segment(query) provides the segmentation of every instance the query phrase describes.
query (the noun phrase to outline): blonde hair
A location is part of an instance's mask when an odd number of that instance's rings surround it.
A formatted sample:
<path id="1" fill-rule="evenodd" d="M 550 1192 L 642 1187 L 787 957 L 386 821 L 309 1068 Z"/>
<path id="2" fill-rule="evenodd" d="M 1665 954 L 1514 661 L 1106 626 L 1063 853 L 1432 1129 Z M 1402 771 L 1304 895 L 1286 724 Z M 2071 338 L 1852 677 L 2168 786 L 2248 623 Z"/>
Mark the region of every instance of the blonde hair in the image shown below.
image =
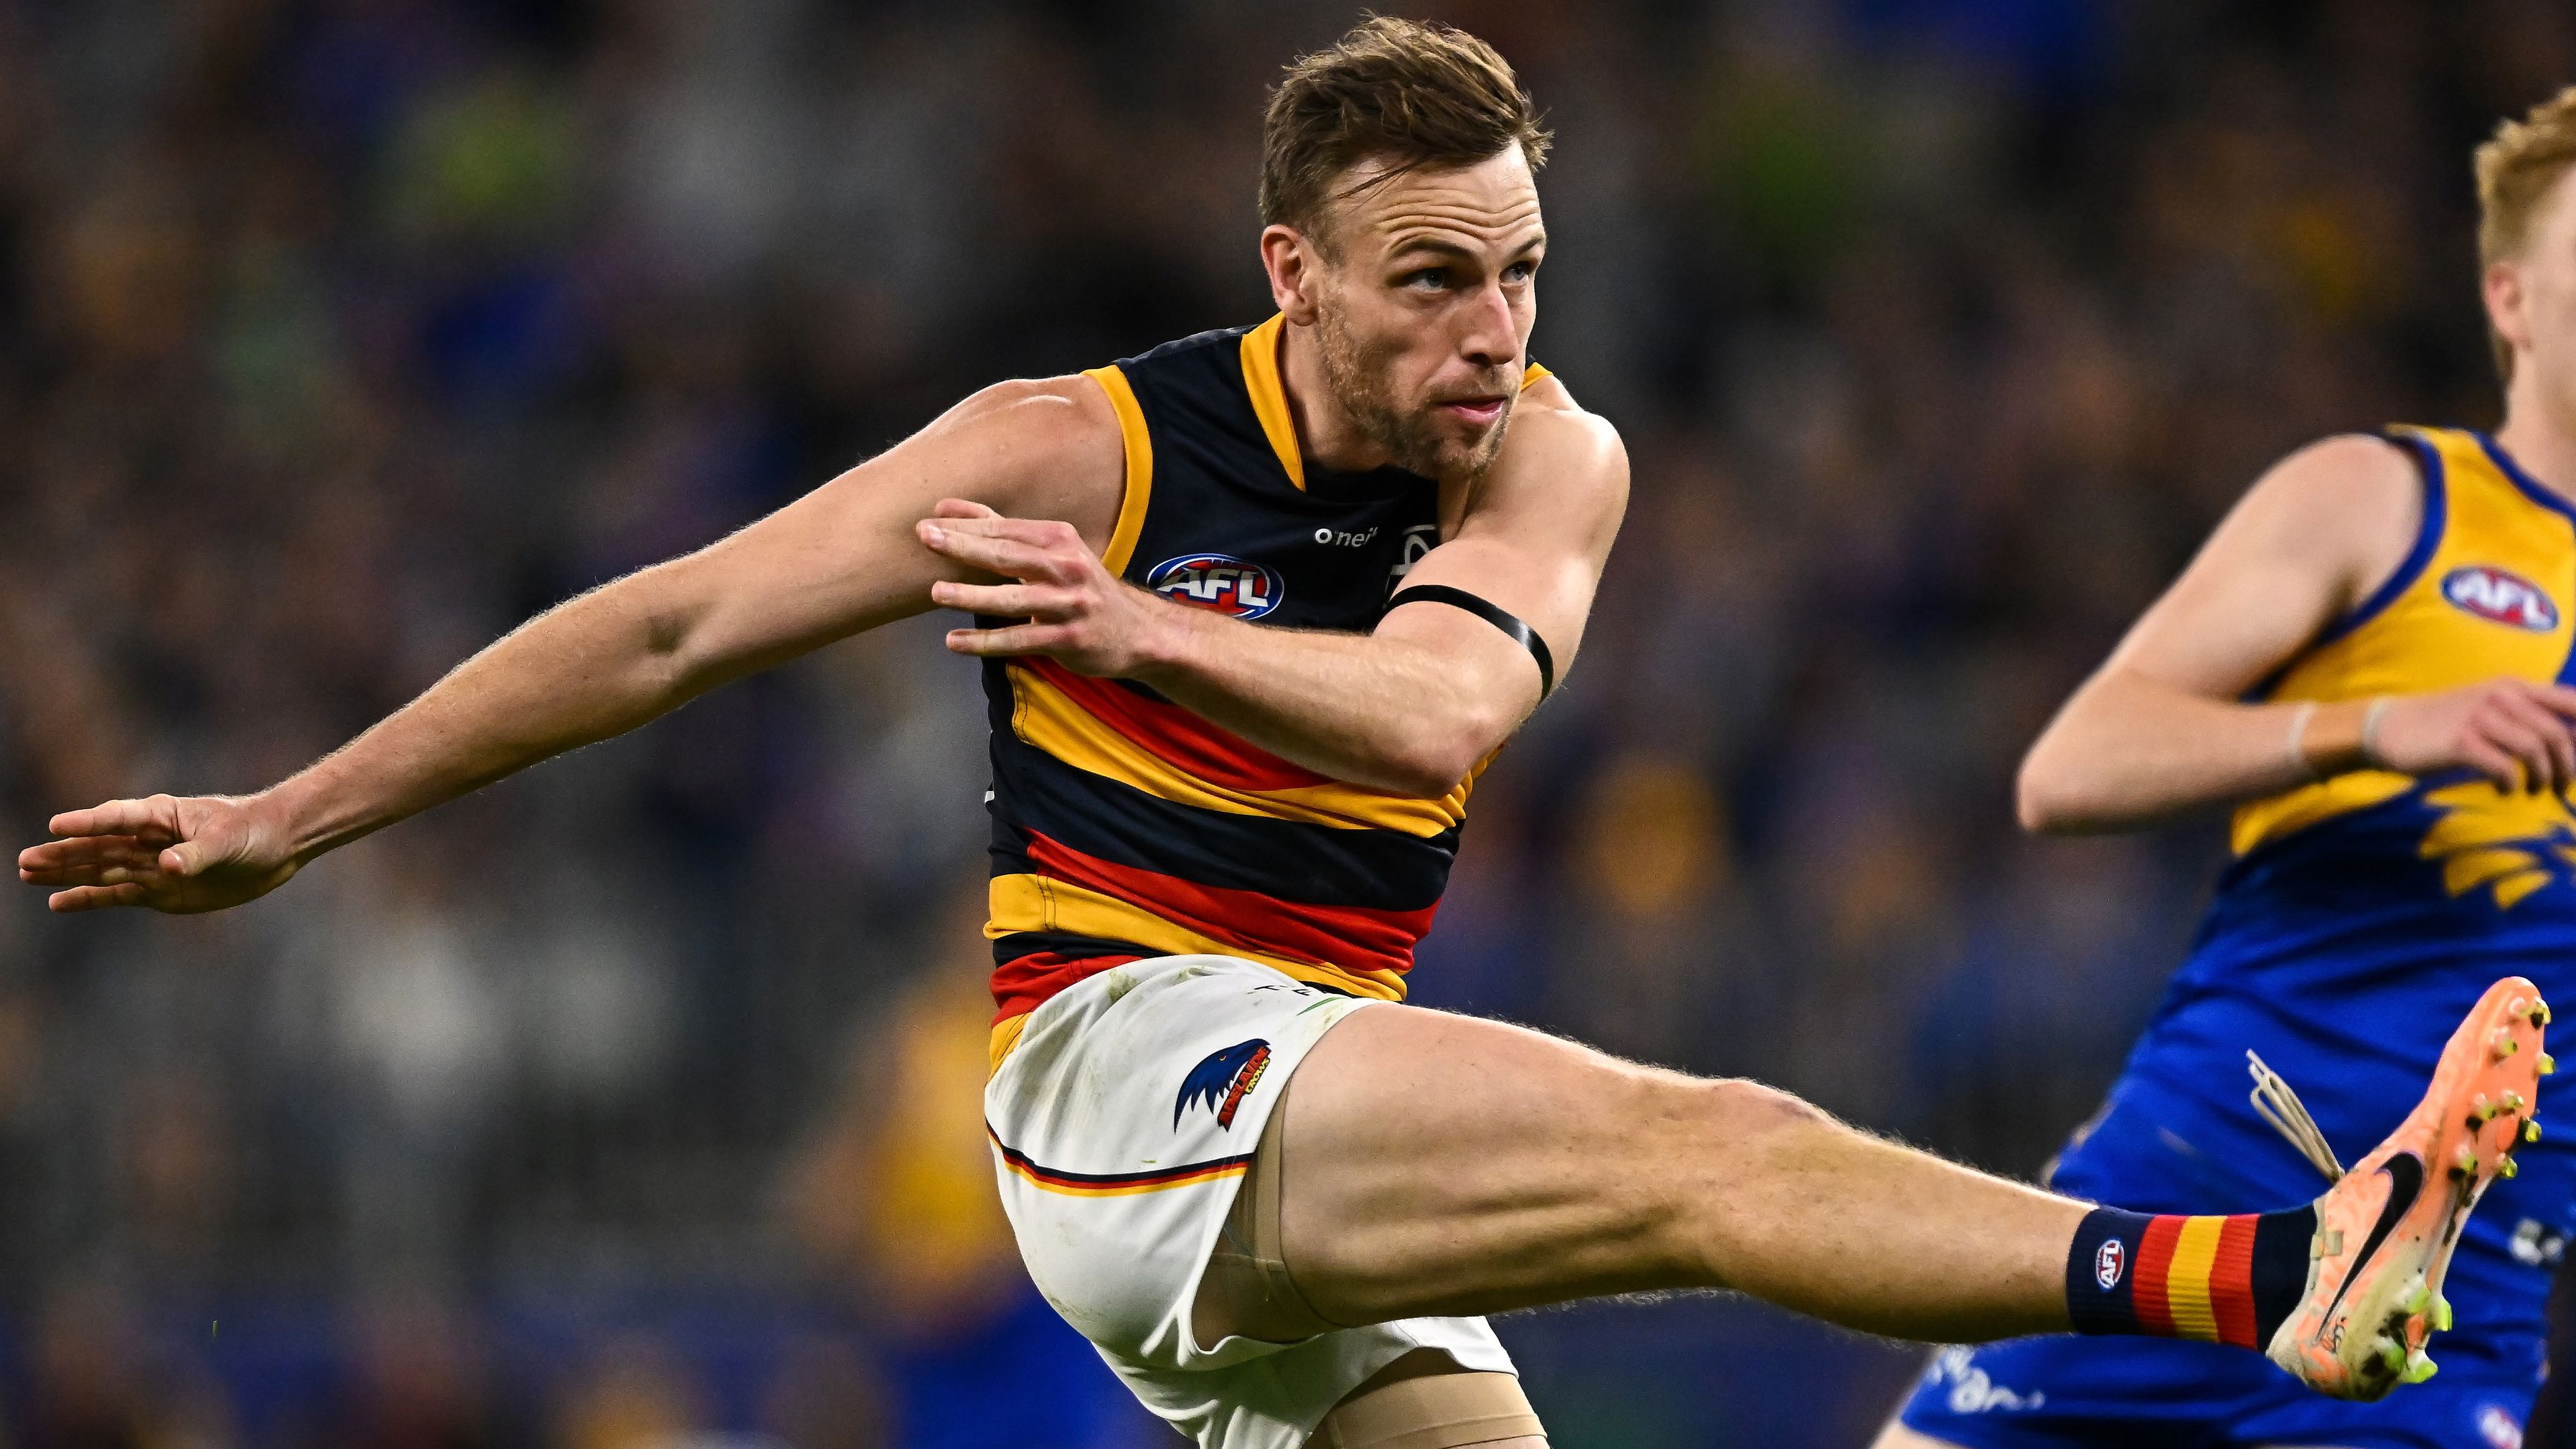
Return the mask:
<path id="1" fill-rule="evenodd" d="M 2576 162 L 2576 85 L 2533 107 L 2521 120 L 2506 120 L 2474 154 L 2474 171 L 2481 216 L 2478 240 L 2481 269 L 2523 254 L 2537 210 L 2558 181 Z M 2509 382 L 2513 373 L 2511 347 L 2490 327 L 2490 339 L 2500 376 Z"/>

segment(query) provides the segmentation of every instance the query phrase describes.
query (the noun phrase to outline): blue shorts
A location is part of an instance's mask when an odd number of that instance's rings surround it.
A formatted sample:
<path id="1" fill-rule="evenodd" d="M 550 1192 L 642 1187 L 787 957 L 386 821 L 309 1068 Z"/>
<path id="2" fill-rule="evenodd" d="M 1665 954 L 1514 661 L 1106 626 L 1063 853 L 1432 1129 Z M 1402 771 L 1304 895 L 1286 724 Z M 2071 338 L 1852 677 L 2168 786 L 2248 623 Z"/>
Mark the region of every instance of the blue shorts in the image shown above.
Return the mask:
<path id="1" fill-rule="evenodd" d="M 2317 1395 L 2255 1353 L 2216 1345 L 2163 1339 L 2080 1337 L 2069 1334 L 1940 1351 L 1900 1416 L 1917 1433 L 1971 1449 L 2264 1449 L 2268 1446 L 2331 1446 L 2335 1449 L 2518 1449 L 2537 1387 L 2530 1374 L 2482 1375 L 2466 1364 L 2455 1370 L 2435 1340 L 2442 1373 L 2373 1404 L 2346 1403 Z"/>

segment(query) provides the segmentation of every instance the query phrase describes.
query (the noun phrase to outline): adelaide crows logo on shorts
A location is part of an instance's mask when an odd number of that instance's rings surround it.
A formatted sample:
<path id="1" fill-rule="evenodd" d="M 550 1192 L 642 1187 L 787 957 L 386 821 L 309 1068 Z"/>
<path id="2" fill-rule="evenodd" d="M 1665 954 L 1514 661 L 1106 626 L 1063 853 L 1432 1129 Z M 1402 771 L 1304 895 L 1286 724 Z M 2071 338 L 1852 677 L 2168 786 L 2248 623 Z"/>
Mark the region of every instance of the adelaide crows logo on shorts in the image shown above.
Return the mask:
<path id="1" fill-rule="evenodd" d="M 1248 620 L 1260 618 L 1276 609 L 1284 595 L 1284 585 L 1275 572 L 1264 565 L 1218 553 L 1197 553 L 1173 558 L 1155 566 L 1149 573 L 1144 587 L 1174 600 Z"/>
<path id="2" fill-rule="evenodd" d="M 1254 1039 L 1215 1052 L 1196 1065 L 1184 1080 L 1176 1104 L 1173 1122 L 1175 1129 L 1186 1110 L 1196 1102 L 1213 1107 L 1219 1126 L 1229 1130 L 1241 1104 L 1263 1077 L 1272 1054 L 1266 1040 Z"/>
<path id="3" fill-rule="evenodd" d="M 2457 607 L 2480 618 L 2544 634 L 2555 629 L 2560 621 L 2557 606 L 2542 588 L 2515 574 L 2493 566 L 2478 565 L 2456 568 L 2442 579 L 2441 591 L 2445 599 Z"/>

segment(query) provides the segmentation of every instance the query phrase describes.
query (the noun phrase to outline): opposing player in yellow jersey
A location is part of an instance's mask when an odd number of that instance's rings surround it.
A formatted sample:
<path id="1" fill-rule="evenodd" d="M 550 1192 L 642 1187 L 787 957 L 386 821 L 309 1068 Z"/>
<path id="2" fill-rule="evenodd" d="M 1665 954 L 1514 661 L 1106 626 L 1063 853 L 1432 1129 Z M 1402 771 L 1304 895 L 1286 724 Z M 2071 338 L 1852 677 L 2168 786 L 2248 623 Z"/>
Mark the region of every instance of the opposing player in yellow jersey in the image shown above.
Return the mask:
<path id="1" fill-rule="evenodd" d="M 2206 1334 L 2253 1350 L 2311 1335 L 2329 1348 L 2277 1358 L 2333 1393 L 2383 1393 L 2432 1327 L 2421 1300 L 2470 1204 L 2526 1119 L 2545 1011 L 2528 982 L 2505 980 L 2468 1018 L 2455 1052 L 2382 1101 L 2388 1161 L 2433 1167 L 2426 1190 L 2393 1197 L 2382 1175 L 2236 1217 L 2117 1213 L 1977 1174 L 1850 1130 L 1775 1090 L 1643 1069 L 1534 1032 L 1400 1005 L 1413 942 L 1429 925 L 1475 774 L 1573 660 L 1628 483 L 1617 435 L 1526 357 L 1546 239 L 1534 178 L 1547 139 L 1501 58 L 1463 33 L 1380 19 L 1291 68 L 1267 115 L 1260 246 L 1278 317 L 1173 343 L 1087 374 L 992 387 L 910 439 L 728 539 L 608 585 L 528 623 L 334 755 L 258 795 L 125 800 L 61 816 L 19 865 L 62 908 L 221 909 L 267 892 L 328 850 L 551 755 L 628 729 L 728 679 L 934 605 L 978 614 L 950 647 L 991 660 L 995 1069 L 984 1104 L 1003 1199 L 1035 1281 L 1147 1404 L 1211 1449 L 1425 1449 L 1543 1441 L 1483 1312 L 1627 1290 L 1724 1284 L 1846 1325 L 1943 1341 L 2053 1330 Z M 2472 1123 L 2475 1099 L 2527 1099 Z"/>
<path id="2" fill-rule="evenodd" d="M 2125 828 L 2208 803 L 2234 803 L 2234 854 L 2193 950 L 2104 1109 L 2065 1150 L 2050 1181 L 2060 1189 L 2136 1209 L 2280 1201 L 2383 1132 L 2385 1099 L 2434 1063 L 2457 1013 L 2500 973 L 2521 972 L 2555 995 L 2576 988 L 2576 653 L 2576 105 L 2572 90 L 2503 128 L 2477 156 L 2484 297 L 2507 407 L 2495 434 L 2416 426 L 2316 442 L 2270 470 L 2034 746 L 2021 776 L 2021 815 L 2036 830 Z M 1883 1445 L 2032 1449 L 2153 1442 L 2371 1449 L 2518 1443 L 2543 1368 L 2544 1300 L 2576 1217 L 2576 1149 L 2557 1141 L 2531 1150 L 2468 1230 L 2444 1289 L 2459 1318 L 2437 1382 L 2367 1407 L 2297 1395 L 2236 1357 L 2195 1344 L 2040 1340 L 1943 1355 Z M 2246 1091 L 2249 1051 L 2294 1086 L 2311 1117 L 2279 1135 Z"/>

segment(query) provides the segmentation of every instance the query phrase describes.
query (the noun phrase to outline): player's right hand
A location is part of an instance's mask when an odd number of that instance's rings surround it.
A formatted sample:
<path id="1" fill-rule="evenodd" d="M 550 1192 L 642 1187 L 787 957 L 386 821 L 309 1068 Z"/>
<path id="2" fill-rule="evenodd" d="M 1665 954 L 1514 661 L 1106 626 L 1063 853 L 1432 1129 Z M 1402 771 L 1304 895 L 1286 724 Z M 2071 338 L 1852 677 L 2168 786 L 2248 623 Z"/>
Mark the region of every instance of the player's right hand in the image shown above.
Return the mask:
<path id="1" fill-rule="evenodd" d="M 47 826 L 57 839 L 21 851 L 18 862 L 21 881 L 53 889 L 47 903 L 54 912 L 74 912 L 121 906 L 141 906 L 169 913 L 200 913 L 245 903 L 285 883 L 303 863 L 288 845 L 285 830 L 268 816 L 260 797 L 156 797 L 116 801 L 55 816 Z"/>
<path id="2" fill-rule="evenodd" d="M 2464 767 L 2482 773 L 2506 790 L 2563 794 L 2576 787 L 2576 689 L 2515 678 L 2500 678 L 2442 693 L 2394 697 L 2389 701 L 2372 740 L 2374 763 L 2415 776 Z"/>

